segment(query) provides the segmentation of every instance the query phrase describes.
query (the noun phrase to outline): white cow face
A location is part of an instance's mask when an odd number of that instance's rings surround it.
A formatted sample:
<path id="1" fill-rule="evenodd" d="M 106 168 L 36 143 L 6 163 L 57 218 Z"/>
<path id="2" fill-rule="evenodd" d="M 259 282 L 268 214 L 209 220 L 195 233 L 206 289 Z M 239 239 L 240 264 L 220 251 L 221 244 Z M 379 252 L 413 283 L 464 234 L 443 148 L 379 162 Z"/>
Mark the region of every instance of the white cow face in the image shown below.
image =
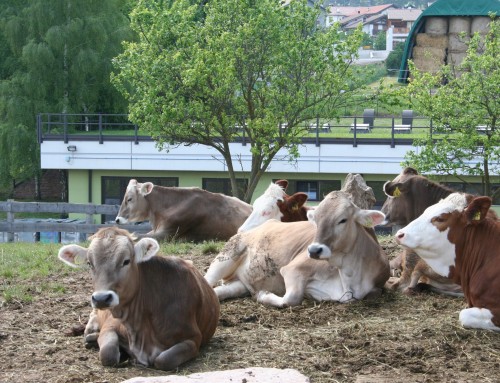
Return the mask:
<path id="1" fill-rule="evenodd" d="M 317 233 L 315 241 L 308 248 L 310 258 L 321 259 L 331 258 L 335 252 L 349 252 L 355 243 L 360 229 L 359 225 L 366 227 L 372 227 L 383 222 L 385 215 L 379 211 L 375 210 L 367 210 L 361 209 L 353 204 L 348 193 L 338 191 L 329 193 L 313 212 L 308 212 L 308 219 L 315 222 L 317 226 Z"/>
<path id="2" fill-rule="evenodd" d="M 277 201 L 284 201 L 284 189 L 279 185 L 272 183 L 263 195 L 259 197 L 254 201 L 252 213 L 240 227 L 237 232 L 243 232 L 248 231 L 262 224 L 266 221 L 272 219 L 280 220 L 283 215 L 280 211 Z"/>
<path id="3" fill-rule="evenodd" d="M 448 235 L 450 224 L 465 207 L 467 203 L 465 196 L 459 193 L 453 193 L 445 199 L 434 205 L 427 208 L 422 215 L 397 232 L 395 239 L 401 245 L 414 251 L 427 262 L 432 269 L 439 274 L 446 277 L 450 276 L 450 267 L 455 266 L 455 245 L 449 241 Z"/>
<path id="4" fill-rule="evenodd" d="M 149 195 L 155 186 L 151 182 L 139 183 L 134 179 L 130 180 L 117 216 L 115 220 L 116 224 L 125 224 L 131 222 L 140 222 L 148 219 L 149 210 L 147 201 L 145 200 L 145 196 Z"/>
<path id="5" fill-rule="evenodd" d="M 159 246 L 156 240 L 149 238 L 145 238 L 134 244 L 131 236 L 127 231 L 116 228 L 106 228 L 100 230 L 94 235 L 88 249 L 77 245 L 65 245 L 59 251 L 58 258 L 74 268 L 89 265 L 93 279 L 94 291 L 91 298 L 92 307 L 100 309 L 111 308 L 120 304 L 120 300 L 126 300 L 131 296 L 138 281 L 137 264 L 148 260 L 158 252 Z"/>

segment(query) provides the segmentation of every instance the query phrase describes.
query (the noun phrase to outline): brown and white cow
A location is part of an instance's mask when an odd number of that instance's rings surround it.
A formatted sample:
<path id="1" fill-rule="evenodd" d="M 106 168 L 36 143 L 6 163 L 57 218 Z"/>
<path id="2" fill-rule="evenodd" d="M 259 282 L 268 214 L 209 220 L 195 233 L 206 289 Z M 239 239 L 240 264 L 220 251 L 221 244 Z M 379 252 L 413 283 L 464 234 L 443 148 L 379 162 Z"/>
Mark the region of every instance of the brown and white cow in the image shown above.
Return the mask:
<path id="1" fill-rule="evenodd" d="M 469 202 L 464 194 L 454 193 L 441 201 L 427 208 L 421 216 L 396 233 L 396 239 L 398 243 L 417 252 L 435 271 L 444 276 L 451 278 L 456 283 L 461 285 L 469 308 L 460 311 L 459 319 L 465 328 L 476 328 L 500 331 L 500 222 L 487 214 L 491 204 L 491 197 L 475 197 Z"/>
<path id="2" fill-rule="evenodd" d="M 278 180 L 270 185 L 263 194 L 256 199 L 253 204 L 253 210 L 250 215 L 238 230 L 238 232 L 242 232 L 250 230 L 260 225 L 266 221 L 271 219 L 275 219 L 284 222 L 307 221 L 307 212 L 310 208 L 305 207 L 304 205 L 308 197 L 306 193 L 298 192 L 290 196 L 286 194 L 286 189 L 289 183 L 285 180 Z"/>
<path id="3" fill-rule="evenodd" d="M 392 181 L 386 182 L 383 188 L 387 198 L 381 210 L 386 215 L 385 226 L 405 226 L 422 214 L 426 208 L 436 203 L 443 198 L 451 194 L 453 190 L 430 180 L 423 176 L 419 175 L 415 169 L 407 167 Z M 431 267 L 414 252 L 405 248 L 402 253 L 391 261 L 391 269 L 402 269 L 401 275 L 397 281 L 391 283 L 389 287 L 393 289 L 399 288 L 406 293 L 414 292 L 419 282 L 428 285 L 436 292 L 451 295 L 462 295 L 461 287 L 448 278 L 440 275 L 433 271 Z"/>
<path id="4" fill-rule="evenodd" d="M 149 220 L 152 230 L 145 235 L 136 235 L 140 237 L 150 237 L 160 240 L 173 238 L 190 241 L 200 241 L 212 239 L 219 240 L 227 240 L 236 233 L 238 229 L 252 212 L 252 206 L 236 198 L 217 193 L 213 193 L 197 188 L 165 187 L 157 186 L 150 182 L 140 183 L 133 179 L 129 183 L 122 203 L 115 221 L 119 224 Z"/>
<path id="5" fill-rule="evenodd" d="M 219 319 L 219 302 L 211 286 L 207 284 L 203 277 L 190 262 L 174 257 L 165 257 L 157 255 L 159 248 L 158 241 L 147 237 L 135 243 L 132 236 L 125 230 L 114 227 L 100 229 L 92 238 L 88 248 L 75 245 L 65 245 L 59 251 L 58 257 L 68 265 L 75 267 L 89 264 L 93 280 L 94 291 L 91 297 L 91 303 L 94 310 L 87 325 L 85 333 L 87 343 L 97 339 L 100 350 L 100 358 L 103 365 L 110 366 L 119 364 L 121 347 L 140 364 L 164 370 L 171 370 L 198 355 L 200 347 L 208 342 L 214 334 Z"/>
<path id="6" fill-rule="evenodd" d="M 375 238 L 366 227 L 371 227 L 383 221 L 385 216 L 378 211 L 361 209 L 352 203 L 349 194 L 337 190 L 327 195 L 317 208 L 308 214 L 314 215 L 314 221 L 285 223 L 274 220 L 268 221 L 252 230 L 240 233 L 231 238 L 222 250 L 212 262 L 205 276 L 208 282 L 213 286 L 220 300 L 252 294 L 260 303 L 278 307 L 300 305 L 304 298 L 320 301 L 330 300 L 342 302 L 358 299 L 380 292 L 389 275 L 389 266 L 387 258 Z M 224 284 L 216 286 L 221 279 Z"/>

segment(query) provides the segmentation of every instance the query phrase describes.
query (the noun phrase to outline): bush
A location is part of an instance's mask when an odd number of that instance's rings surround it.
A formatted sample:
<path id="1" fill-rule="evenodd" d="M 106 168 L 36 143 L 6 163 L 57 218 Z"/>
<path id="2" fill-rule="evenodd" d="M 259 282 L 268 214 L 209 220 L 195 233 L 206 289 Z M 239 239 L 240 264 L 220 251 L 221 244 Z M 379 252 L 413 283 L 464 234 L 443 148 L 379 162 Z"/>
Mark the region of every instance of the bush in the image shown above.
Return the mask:
<path id="1" fill-rule="evenodd" d="M 394 50 L 390 52 L 385 62 L 386 69 L 388 76 L 396 76 L 399 74 L 399 70 L 401 65 L 404 49 L 404 43 L 399 43 L 394 46 Z"/>

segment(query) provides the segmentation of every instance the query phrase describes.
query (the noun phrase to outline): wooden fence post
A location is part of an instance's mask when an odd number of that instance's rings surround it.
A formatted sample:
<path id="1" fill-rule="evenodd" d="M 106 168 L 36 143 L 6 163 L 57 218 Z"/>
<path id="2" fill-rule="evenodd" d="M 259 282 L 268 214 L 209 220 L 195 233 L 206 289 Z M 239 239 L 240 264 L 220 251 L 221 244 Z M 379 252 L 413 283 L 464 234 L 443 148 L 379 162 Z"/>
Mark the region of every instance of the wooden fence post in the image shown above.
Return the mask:
<path id="1" fill-rule="evenodd" d="M 9 199 L 7 201 L 9 210 L 7 212 L 7 222 L 13 226 L 14 222 L 14 214 L 12 211 L 12 202 L 15 200 Z M 14 232 L 10 232 L 10 230 L 7 234 L 7 242 L 14 242 Z"/>

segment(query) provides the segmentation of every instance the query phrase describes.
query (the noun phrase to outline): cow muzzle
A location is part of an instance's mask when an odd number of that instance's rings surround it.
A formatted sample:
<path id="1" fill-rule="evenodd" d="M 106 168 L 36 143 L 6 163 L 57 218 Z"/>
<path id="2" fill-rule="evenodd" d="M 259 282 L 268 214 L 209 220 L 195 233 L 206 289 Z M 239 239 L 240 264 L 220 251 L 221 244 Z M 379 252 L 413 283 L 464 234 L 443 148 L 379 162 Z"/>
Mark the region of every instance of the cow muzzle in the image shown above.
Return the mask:
<path id="1" fill-rule="evenodd" d="M 308 248 L 309 257 L 313 259 L 323 259 L 328 258 L 331 256 L 331 252 L 329 248 L 323 244 L 315 243 L 309 245 Z"/>
<path id="2" fill-rule="evenodd" d="M 107 291 L 98 291 L 93 293 L 91 299 L 91 304 L 93 308 L 104 309 L 112 307 L 118 305 L 119 301 L 119 296 L 114 292 L 109 290 Z"/>
<path id="3" fill-rule="evenodd" d="M 120 216 L 117 216 L 115 220 L 116 223 L 119 224 L 127 224 L 128 222 L 129 221 L 125 218 Z"/>

